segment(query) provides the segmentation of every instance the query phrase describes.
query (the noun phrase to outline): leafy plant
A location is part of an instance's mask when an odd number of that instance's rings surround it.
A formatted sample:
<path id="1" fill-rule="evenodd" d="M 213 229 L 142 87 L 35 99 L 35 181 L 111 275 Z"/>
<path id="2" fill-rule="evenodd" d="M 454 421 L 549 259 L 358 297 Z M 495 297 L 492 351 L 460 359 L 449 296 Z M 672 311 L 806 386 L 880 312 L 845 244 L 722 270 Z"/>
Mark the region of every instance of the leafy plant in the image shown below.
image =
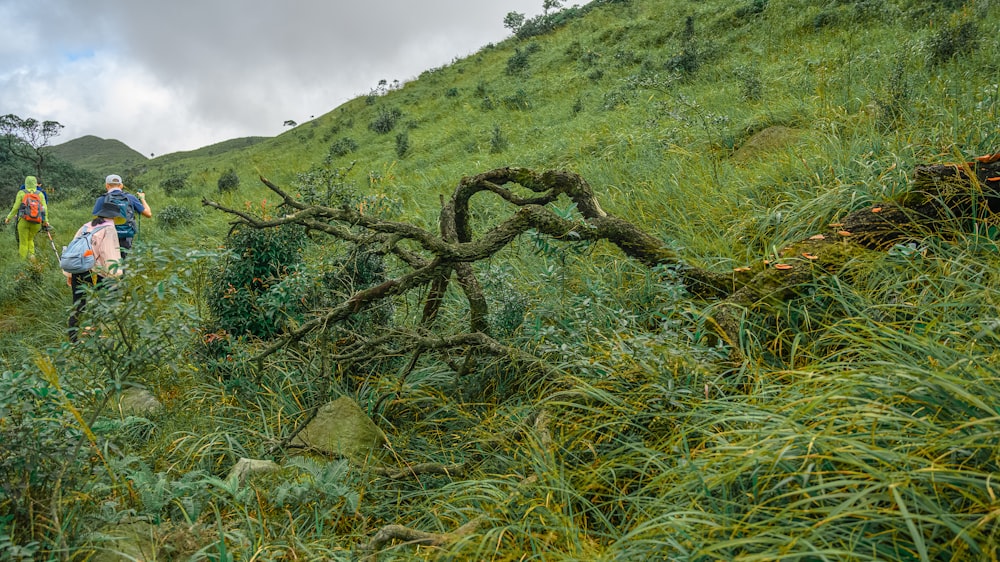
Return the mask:
<path id="1" fill-rule="evenodd" d="M 499 124 L 495 124 L 492 130 L 489 141 L 490 145 L 490 153 L 499 153 L 504 151 L 508 146 L 509 142 L 500 125 Z"/>
<path id="2" fill-rule="evenodd" d="M 217 186 L 220 193 L 236 191 L 239 187 L 240 183 L 240 179 L 234 168 L 230 168 L 221 174 L 217 182 Z"/>
<path id="3" fill-rule="evenodd" d="M 335 157 L 341 157 L 357 150 L 359 147 L 358 143 L 351 137 L 341 137 L 330 144 L 327 160 L 330 160 Z"/>
<path id="4" fill-rule="evenodd" d="M 524 72 L 528 67 L 528 62 L 529 53 L 526 49 L 524 50 L 517 48 L 512 56 L 507 60 L 506 73 L 509 75 L 514 75 Z"/>
<path id="5" fill-rule="evenodd" d="M 9 543 L 5 550 L 12 555 L 31 551 L 30 543 L 41 537 L 33 535 L 37 522 L 34 518 L 50 511 L 54 495 L 58 493 L 58 488 L 74 489 L 91 478 L 89 474 L 76 470 L 67 471 L 65 467 L 74 467 L 90 454 L 87 448 L 77 446 L 84 434 L 66 404 L 71 396 L 47 380 L 39 370 L 30 368 L 26 370 L 1 372 L 0 381 L 0 439 L 3 443 L 4 454 L 0 456 L 0 536 L 6 535 Z"/>
<path id="6" fill-rule="evenodd" d="M 399 158 L 403 158 L 410 152 L 410 144 L 408 134 L 405 130 L 402 132 L 397 134 L 395 140 L 396 154 Z"/>
<path id="7" fill-rule="evenodd" d="M 179 205 L 167 205 L 158 211 L 157 216 L 157 223 L 168 229 L 183 227 L 195 223 L 199 216 L 195 211 Z"/>
<path id="8" fill-rule="evenodd" d="M 264 306 L 261 300 L 274 287 L 301 263 L 303 251 L 309 242 L 301 228 L 284 226 L 271 229 L 261 230 L 237 227 L 226 239 L 227 254 L 209 292 L 209 308 L 219 328 L 229 333 L 240 335 L 246 334 L 264 338 L 272 337 L 282 331 L 289 316 L 297 309 L 295 295 L 289 297 L 282 307 Z"/>
<path id="9" fill-rule="evenodd" d="M 378 134 L 386 134 L 392 131 L 403 114 L 398 108 L 392 108 L 388 109 L 381 107 L 377 110 L 375 118 L 369 123 L 369 129 Z"/>
<path id="10" fill-rule="evenodd" d="M 172 195 L 177 193 L 184 189 L 187 185 L 187 174 L 178 174 L 166 178 L 160 182 L 160 188 L 168 195 Z"/>
<path id="11" fill-rule="evenodd" d="M 932 65 L 940 64 L 961 55 L 971 52 L 977 47 L 981 33 L 977 24 L 972 20 L 944 26 L 928 40 L 927 45 L 929 60 Z"/>

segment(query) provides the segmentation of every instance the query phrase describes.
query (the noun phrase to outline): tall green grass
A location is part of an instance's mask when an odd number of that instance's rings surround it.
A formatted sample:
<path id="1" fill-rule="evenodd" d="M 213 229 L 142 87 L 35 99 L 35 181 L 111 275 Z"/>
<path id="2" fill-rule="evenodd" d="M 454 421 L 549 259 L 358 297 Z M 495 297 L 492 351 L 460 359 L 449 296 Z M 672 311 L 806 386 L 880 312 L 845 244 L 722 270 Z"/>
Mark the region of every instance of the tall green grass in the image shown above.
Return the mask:
<path id="1" fill-rule="evenodd" d="M 997 550 L 998 336 L 998 255 L 990 218 L 952 221 L 885 252 L 859 251 L 841 267 L 817 276 L 783 304 L 751 303 L 742 314 L 742 360 L 734 362 L 705 326 L 714 303 L 692 299 L 671 268 L 645 269 L 606 244 L 568 244 L 527 234 L 476 270 L 489 285 L 494 335 L 510 346 L 540 356 L 547 368 L 484 358 L 460 377 L 455 364 L 427 352 L 417 360 L 390 350 L 376 362 L 335 359 L 338 342 L 311 337 L 257 366 L 248 360 L 265 342 L 214 333 L 205 290 L 219 277 L 228 217 L 200 206 L 202 197 L 256 213 L 281 214 L 260 175 L 293 192 L 304 188 L 301 175 L 318 167 L 344 171 L 341 188 L 398 203 L 392 216 L 436 231 L 439 206 L 463 177 L 504 165 L 575 171 L 593 186 L 603 208 L 657 235 L 688 262 L 720 272 L 757 262 L 853 211 L 905 195 L 915 165 L 967 160 L 997 150 L 997 10 L 993 1 L 927 3 L 914 1 L 684 3 L 667 0 L 606 1 L 552 33 L 495 44 L 374 98 L 360 97 L 275 138 L 153 159 L 137 177 L 155 211 L 172 207 L 193 222 L 144 221 L 123 308 L 104 308 L 159 346 L 129 345 L 130 337 L 96 341 L 81 348 L 63 343 L 70 295 L 45 239 L 38 238 L 39 265 L 19 263 L 7 230 L 0 255 L 0 345 L 8 402 L 55 407 L 39 368 L 38 357 L 51 357 L 73 408 L 99 418 L 95 470 L 84 470 L 58 446 L 38 448 L 83 474 L 59 495 L 43 496 L 29 528 L 0 522 L 0 555 L 71 557 L 96 540 L 91 533 L 133 519 L 149 521 L 163 556 L 218 560 L 350 559 L 386 524 L 443 534 L 478 520 L 478 528 L 439 547 L 389 543 L 379 559 L 528 560 L 988 560 Z M 350 395 L 390 436 L 384 465 L 396 468 L 427 462 L 463 466 L 461 475 L 426 474 L 396 479 L 368 466 L 285 451 L 278 446 L 322 403 Z M 165 410 L 137 420 L 100 407 L 105 396 L 128 384 L 154 390 Z M 468 325 L 466 307 L 458 293 L 448 293 L 435 329 L 447 336 Z M 79 430 L 65 411 L 30 425 L 52 446 Z M 282 469 L 238 483 L 225 478 L 242 457 L 276 459 Z M 57 207 L 57 241 L 64 243 L 90 210 L 89 199 Z M 483 193 L 473 203 L 477 228 L 503 220 L 511 209 Z M 305 257 L 313 273 L 340 257 L 344 247 L 316 237 Z M 410 327 L 420 318 L 421 294 L 395 300 L 393 322 Z M 395 108 L 400 116 L 390 135 L 371 130 L 370 122 Z M 231 168 L 241 177 L 239 191 L 218 193 L 217 178 Z M 329 157 L 331 144 L 349 136 L 357 150 Z M 188 186 L 168 194 L 161 182 L 185 175 Z M 394 138 L 405 130 L 409 148 L 401 158 Z M 562 200 L 553 206 L 566 217 L 576 212 Z M 979 35 L 961 35 L 972 22 Z"/>

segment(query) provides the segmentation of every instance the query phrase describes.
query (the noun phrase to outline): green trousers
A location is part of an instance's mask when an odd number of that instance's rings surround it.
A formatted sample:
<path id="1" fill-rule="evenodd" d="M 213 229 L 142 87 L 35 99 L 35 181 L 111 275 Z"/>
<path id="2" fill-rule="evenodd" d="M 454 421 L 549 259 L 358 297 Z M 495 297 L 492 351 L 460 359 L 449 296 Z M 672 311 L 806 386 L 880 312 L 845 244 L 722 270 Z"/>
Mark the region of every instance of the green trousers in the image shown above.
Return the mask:
<path id="1" fill-rule="evenodd" d="M 18 219 L 17 226 L 19 249 L 19 254 L 21 258 L 26 260 L 35 255 L 35 248 L 34 239 L 41 229 L 41 224 Z"/>

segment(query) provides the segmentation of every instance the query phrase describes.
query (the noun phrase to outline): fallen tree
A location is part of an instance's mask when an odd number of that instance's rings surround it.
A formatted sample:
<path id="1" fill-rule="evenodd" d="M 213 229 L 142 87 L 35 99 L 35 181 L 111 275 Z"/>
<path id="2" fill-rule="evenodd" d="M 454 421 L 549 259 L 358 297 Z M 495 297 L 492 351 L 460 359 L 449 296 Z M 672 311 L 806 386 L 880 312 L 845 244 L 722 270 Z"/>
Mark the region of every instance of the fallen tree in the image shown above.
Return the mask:
<path id="1" fill-rule="evenodd" d="M 797 289 L 816 275 L 836 269 L 860 249 L 877 251 L 942 230 L 943 223 L 984 220 L 1000 209 L 1000 152 L 968 162 L 916 167 L 910 191 L 898 200 L 852 211 L 823 231 L 787 247 L 772 259 L 732 271 L 718 272 L 690 265 L 655 236 L 603 210 L 590 185 L 579 175 L 563 171 L 539 172 L 523 168 L 504 167 L 461 179 L 448 202 L 443 200 L 437 233 L 404 222 L 390 221 L 349 206 L 333 207 L 306 203 L 262 177 L 261 181 L 282 199 L 285 215 L 268 220 L 204 199 L 203 204 L 237 217 L 237 222 L 259 230 L 293 223 L 352 244 L 363 245 L 379 255 L 395 255 L 408 271 L 361 290 L 269 343 L 256 355 L 257 362 L 316 331 L 338 323 L 383 301 L 419 290 L 426 291 L 419 327 L 372 335 L 354 342 L 344 357 L 384 353 L 386 345 L 394 346 L 394 353 L 412 353 L 409 369 L 422 353 L 435 350 L 447 356 L 457 349 L 466 350 L 465 364 L 453 366 L 457 372 L 467 371 L 475 355 L 494 355 L 545 366 L 539 359 L 507 346 L 489 335 L 487 299 L 471 265 L 489 259 L 531 229 L 558 241 L 591 242 L 604 241 L 615 245 L 627 256 L 647 266 L 673 265 L 690 293 L 696 298 L 718 301 L 709 323 L 739 357 L 739 320 L 743 309 L 763 303 L 784 301 L 797 294 Z M 450 283 L 457 283 L 470 310 L 468 327 L 458 335 L 438 336 L 431 329 Z M 509 217 L 475 237 L 470 203 L 477 194 L 492 194 L 514 208 Z M 554 212 L 549 205 L 562 197 L 572 200 L 581 218 L 567 219 Z M 530 194 L 522 195 L 511 186 L 519 186 Z"/>

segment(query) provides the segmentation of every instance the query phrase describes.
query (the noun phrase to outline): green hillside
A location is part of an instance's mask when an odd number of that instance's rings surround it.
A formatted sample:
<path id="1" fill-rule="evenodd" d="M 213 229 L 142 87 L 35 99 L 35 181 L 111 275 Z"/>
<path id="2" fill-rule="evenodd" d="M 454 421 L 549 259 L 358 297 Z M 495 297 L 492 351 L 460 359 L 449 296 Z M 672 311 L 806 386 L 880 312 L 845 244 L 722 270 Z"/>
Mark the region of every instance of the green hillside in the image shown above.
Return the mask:
<path id="1" fill-rule="evenodd" d="M 183 161 L 195 158 L 214 157 L 218 157 L 230 151 L 235 151 L 253 146 L 265 141 L 271 137 L 242 137 L 217 143 L 191 151 L 181 151 L 167 154 L 156 157 L 153 161 L 157 165 L 164 165 Z"/>
<path id="2" fill-rule="evenodd" d="M 88 216 L 90 196 L 52 203 L 53 240 L 38 236 L 35 263 L 20 262 L 11 244 L 0 256 L 0 441 L 0 559 L 84 557 L 98 551 L 138 552 L 115 534 L 148 537 L 146 559 L 223 560 L 993 560 L 998 551 L 1000 395 L 998 166 L 1000 146 L 1000 4 L 992 0 L 703 0 L 599 0 L 529 18 L 512 37 L 394 88 L 374 90 L 273 138 L 238 139 L 198 150 L 133 161 L 124 171 L 130 189 L 144 189 L 155 217 L 143 220 L 122 281 L 92 299 L 86 317 L 97 333 L 73 345 L 65 341 L 70 294 L 53 253 Z M 313 441 L 311 421 L 355 410 L 373 422 L 339 427 L 330 443 Z M 130 410 L 120 396 L 148 390 L 163 409 Z M 233 473 L 248 459 L 274 462 L 266 473 Z"/>
<path id="3" fill-rule="evenodd" d="M 104 139 L 91 135 L 87 135 L 61 144 L 51 146 L 47 150 L 58 158 L 87 171 L 106 175 L 111 170 L 118 170 L 137 167 L 147 160 L 145 156 L 117 140 L 111 139 Z"/>

